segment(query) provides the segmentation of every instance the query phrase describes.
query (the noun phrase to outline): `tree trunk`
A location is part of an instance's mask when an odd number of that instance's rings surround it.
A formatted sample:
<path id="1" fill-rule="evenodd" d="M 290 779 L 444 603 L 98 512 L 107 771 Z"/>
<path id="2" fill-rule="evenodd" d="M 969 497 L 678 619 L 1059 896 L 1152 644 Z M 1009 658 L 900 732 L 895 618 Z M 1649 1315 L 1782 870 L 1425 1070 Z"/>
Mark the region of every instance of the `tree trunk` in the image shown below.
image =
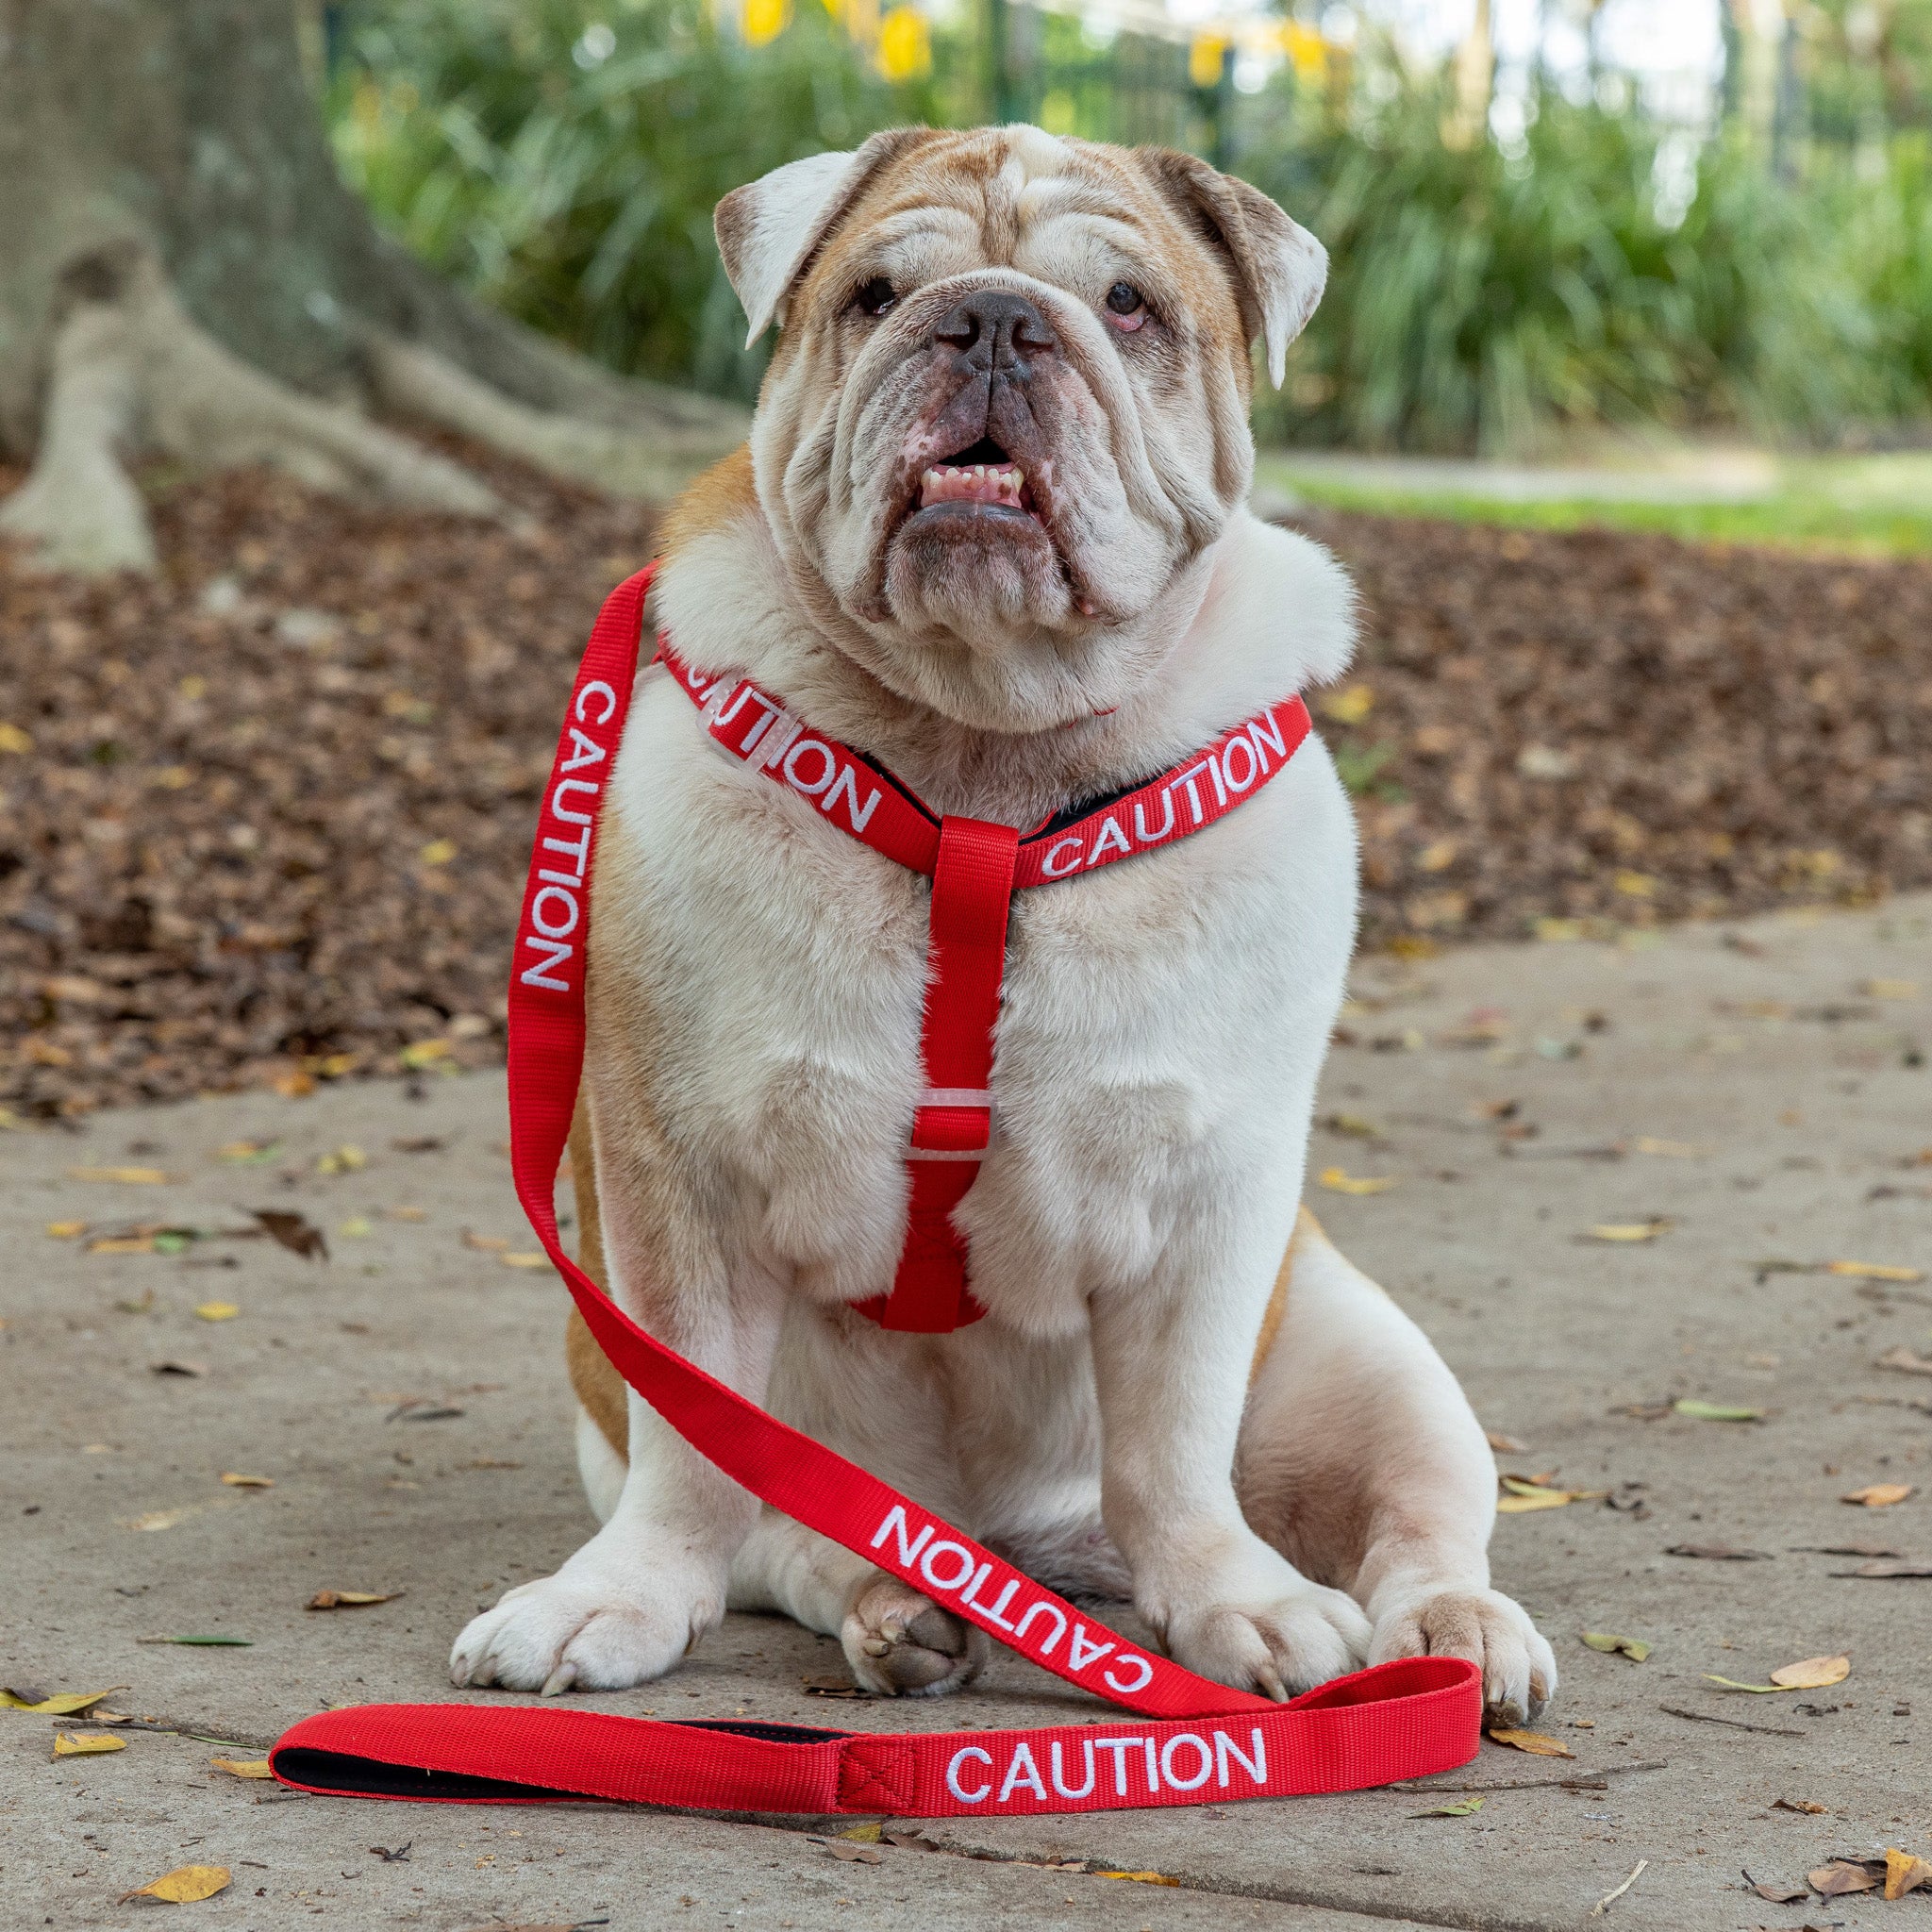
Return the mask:
<path id="1" fill-rule="evenodd" d="M 743 416 L 730 406 L 616 376 L 470 300 L 388 240 L 341 182 L 301 63 L 292 0 L 0 0 L 0 446 L 35 463 L 28 484 L 0 506 L 0 529 L 39 541 L 55 563 L 87 569 L 152 565 L 144 511 L 120 464 L 146 453 L 192 466 L 275 462 L 327 489 L 487 515 L 495 500 L 479 479 L 370 419 L 372 408 L 439 422 L 565 476 L 628 495 L 660 495 L 741 438 Z"/>

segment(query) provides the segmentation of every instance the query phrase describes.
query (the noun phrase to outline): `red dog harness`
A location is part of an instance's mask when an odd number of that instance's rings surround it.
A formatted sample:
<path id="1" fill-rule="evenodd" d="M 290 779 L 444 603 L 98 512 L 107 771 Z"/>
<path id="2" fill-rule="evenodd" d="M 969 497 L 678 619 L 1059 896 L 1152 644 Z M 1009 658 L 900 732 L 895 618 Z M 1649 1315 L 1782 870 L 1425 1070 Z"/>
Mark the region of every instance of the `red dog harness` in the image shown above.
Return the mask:
<path id="1" fill-rule="evenodd" d="M 578 674 L 541 816 L 518 934 L 509 1001 L 509 1089 L 513 1171 L 521 1204 L 592 1333 L 629 1385 L 723 1472 L 769 1505 L 874 1562 L 1046 1670 L 1135 1714 L 1113 1724 L 890 1736 L 730 1721 L 664 1722 L 529 1705 L 372 1706 L 325 1711 L 294 1724 L 272 1750 L 275 1776 L 312 1792 L 478 1804 L 595 1797 L 697 1808 L 911 1816 L 1024 1815 L 1346 1790 L 1430 1774 L 1468 1762 L 1479 1746 L 1482 1686 L 1477 1667 L 1456 1657 L 1409 1658 L 1357 1673 L 1283 1705 L 1225 1688 L 1136 1648 L 941 1520 L 696 1367 L 628 1318 L 562 1250 L 552 1198 L 582 1074 L 590 873 L 595 828 L 635 681 L 648 569 L 618 589 L 601 611 Z M 1221 815 L 1283 762 L 1307 726 L 1284 705 L 1224 736 L 1191 764 L 1065 826 L 1032 833 L 932 815 L 844 748 L 806 733 L 752 686 L 741 683 L 710 711 L 712 734 L 888 855 L 934 875 L 935 991 L 926 1008 L 927 1078 L 966 1090 L 927 1096 L 914 1151 L 964 1154 L 933 1171 L 970 1169 L 986 1147 L 991 1035 L 1009 891 L 1162 843 Z M 1145 831 L 1132 809 L 1179 796 L 1174 824 Z M 935 1023 L 942 996 L 973 999 L 972 1022 Z M 716 689 L 672 663 L 682 682 L 709 707 Z M 963 1276 L 956 1272 L 946 1310 L 959 1309 Z"/>
<path id="2" fill-rule="evenodd" d="M 984 1314 L 968 1285 L 966 1245 L 950 1217 L 975 1179 L 991 1141 L 993 1104 L 990 1084 L 1012 891 L 1071 878 L 1173 842 L 1221 819 L 1284 770 L 1311 727 L 1306 703 L 1291 695 L 1226 731 L 1208 747 L 1160 775 L 1078 816 L 1058 816 L 1024 837 L 1007 825 L 958 815 L 937 815 L 905 786 L 835 740 L 812 731 L 748 678 L 731 686 L 691 669 L 660 633 L 658 655 L 699 708 L 712 738 L 739 759 L 812 804 L 828 822 L 878 853 L 932 879 L 927 984 L 922 1032 L 924 1091 L 908 1133 L 908 1230 L 890 1292 L 855 1306 L 888 1330 L 943 1334 Z"/>

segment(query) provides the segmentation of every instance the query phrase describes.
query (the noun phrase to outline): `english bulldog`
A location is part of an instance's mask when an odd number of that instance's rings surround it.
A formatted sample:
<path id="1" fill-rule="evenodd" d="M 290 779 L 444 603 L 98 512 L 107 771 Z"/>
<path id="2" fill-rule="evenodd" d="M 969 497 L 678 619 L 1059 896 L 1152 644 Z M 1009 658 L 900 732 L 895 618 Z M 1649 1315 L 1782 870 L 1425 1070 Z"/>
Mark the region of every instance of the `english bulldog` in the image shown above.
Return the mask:
<path id="1" fill-rule="evenodd" d="M 908 1124 L 919 1103 L 929 887 L 717 747 L 661 666 L 640 683 L 595 848 L 585 1093 L 572 1139 L 582 1259 L 607 1291 L 666 1343 L 1064 1592 L 1131 1603 L 1174 1660 L 1224 1684 L 1282 1699 L 1365 1663 L 1431 1653 L 1475 1660 L 1491 1714 L 1531 1716 L 1557 1686 L 1553 1651 L 1519 1605 L 1489 1587 L 1494 1462 L 1459 1386 L 1420 1329 L 1298 1209 L 1318 1073 L 1344 990 L 1357 916 L 1357 849 L 1348 795 L 1312 737 L 1273 782 L 1200 835 L 1013 899 L 991 1083 L 997 1127 L 955 1216 L 984 1318 L 943 1336 L 888 1332 L 855 1308 L 889 1288 L 907 1228 Z M 1019 125 L 956 133 L 908 127 L 782 167 L 719 204 L 716 237 L 753 338 L 781 330 L 746 447 L 692 486 L 663 523 L 654 618 L 699 672 L 748 678 L 903 782 L 933 809 L 1024 828 L 1156 774 L 1267 705 L 1339 675 L 1354 648 L 1351 587 L 1326 551 L 1250 515 L 1252 344 L 1275 382 L 1324 285 L 1325 251 L 1268 197 L 1183 153 L 1097 145 Z M 601 1528 L 554 1574 L 512 1588 L 456 1640 L 452 1681 L 544 1691 L 623 1689 L 662 1675 L 732 1608 L 783 1613 L 840 1640 L 858 1685 L 874 1693 L 944 1694 L 971 1682 L 988 1654 L 980 1632 L 867 1560 L 758 1504 L 625 1389 L 574 1314 L 568 1345 L 581 1478 Z"/>

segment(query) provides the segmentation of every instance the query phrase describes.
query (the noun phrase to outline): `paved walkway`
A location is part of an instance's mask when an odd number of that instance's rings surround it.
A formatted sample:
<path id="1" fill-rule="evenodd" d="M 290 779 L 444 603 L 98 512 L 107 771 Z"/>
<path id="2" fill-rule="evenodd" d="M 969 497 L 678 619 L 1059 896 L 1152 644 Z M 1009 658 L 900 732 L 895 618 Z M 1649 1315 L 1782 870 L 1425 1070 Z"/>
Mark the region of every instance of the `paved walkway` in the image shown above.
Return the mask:
<path id="1" fill-rule="evenodd" d="M 1501 1467 L 1607 1496 L 1501 1520 L 1495 1567 L 1557 1643 L 1566 1683 L 1546 1725 L 1575 1756 L 1557 1765 L 1491 1745 L 1453 1785 L 1486 1787 L 1478 1813 L 1418 1819 L 1437 1800 L 1397 1791 L 1237 1807 L 934 1825 L 942 1855 L 888 1848 L 877 1863 L 841 1860 L 796 1821 L 738 1824 L 573 1807 L 463 1810 L 290 1798 L 212 1770 L 324 1703 L 448 1697 L 441 1666 L 455 1630 L 506 1584 L 554 1567 L 588 1532 L 565 1422 L 561 1291 L 549 1271 L 504 1264 L 532 1245 L 510 1197 L 499 1078 L 242 1096 L 92 1119 L 82 1131 L 0 1135 L 0 1426 L 8 1474 L 0 1683 L 56 1691 L 122 1686 L 108 1705 L 201 1737 L 139 1730 L 117 1755 L 53 1759 L 48 1718 L 0 1710 L 0 1921 L 120 1927 L 158 1907 L 115 1901 L 175 1865 L 223 1864 L 234 1882 L 185 1924 L 772 1926 L 1340 1927 L 1381 1924 L 1513 1927 L 1885 1926 L 1925 1911 L 1924 1900 L 1765 1903 L 1739 1876 L 1796 1883 L 1834 1855 L 1932 1850 L 1924 1731 L 1932 1720 L 1932 1582 L 1848 1576 L 1866 1558 L 1816 1553 L 1856 1543 L 1932 1558 L 1925 1494 L 1875 1511 L 1838 1500 L 1871 1484 L 1924 1484 L 1932 1380 L 1874 1366 L 1890 1352 L 1932 1347 L 1932 1284 L 1817 1272 L 1831 1261 L 1932 1267 L 1932 899 L 1874 912 L 1678 931 L 1640 951 L 1575 942 L 1368 963 L 1329 1067 L 1312 1167 L 1396 1182 L 1374 1195 L 1310 1190 L 1332 1232 L 1437 1338 L 1491 1427 L 1524 1442 Z M 804 1681 L 839 1671 L 837 1647 L 775 1621 L 734 1617 L 673 1679 L 596 1706 L 877 1726 L 1032 1723 L 1078 1700 L 1008 1657 L 970 1699 L 889 1707 L 808 1694 Z M 308 1261 L 267 1240 L 180 1241 L 142 1228 L 236 1228 L 257 1208 L 305 1214 L 327 1232 L 331 1258 Z M 1710 1685 L 1841 1652 L 1852 1673 L 1837 1689 L 1750 1697 Z M 322 1589 L 406 1593 L 365 1609 L 304 1610 Z M 1646 1640 L 1647 1663 L 1584 1647 L 1585 1629 Z M 1754 1423 L 1667 1412 L 1677 1398 L 1763 1411 Z M 1592 1241 L 1586 1230 L 1657 1221 L 1654 1240 Z M 1667 1554 L 1682 1544 L 1765 1552 L 1749 1562 Z M 184 1634 L 246 1637 L 250 1648 L 142 1642 Z M 1648 1866 L 1600 1923 L 1589 1913 L 1643 1858 Z M 162 1183 L 75 1177 L 122 1166 L 160 1170 Z M 252 1165 L 222 1155 L 244 1140 L 275 1148 Z M 87 1252 L 103 1234 L 156 1252 Z"/>

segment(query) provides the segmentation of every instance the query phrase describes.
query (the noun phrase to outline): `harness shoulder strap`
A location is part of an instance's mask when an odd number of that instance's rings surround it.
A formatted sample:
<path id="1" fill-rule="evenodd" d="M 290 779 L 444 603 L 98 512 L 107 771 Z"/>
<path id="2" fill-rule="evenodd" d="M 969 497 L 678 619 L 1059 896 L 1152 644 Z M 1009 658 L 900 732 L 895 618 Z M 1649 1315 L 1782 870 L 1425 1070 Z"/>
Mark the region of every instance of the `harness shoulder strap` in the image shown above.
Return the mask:
<path id="1" fill-rule="evenodd" d="M 1283 1706 L 1212 1683 L 1126 1641 L 915 1503 L 701 1371 L 630 1319 L 562 1252 L 553 1192 L 579 1084 L 585 1035 L 584 986 L 592 837 L 634 685 L 648 569 L 608 599 L 583 658 L 543 806 L 517 938 L 508 1008 L 512 1167 L 521 1204 L 594 1336 L 628 1382 L 691 1443 L 758 1497 L 874 1562 L 1047 1670 L 1133 1714 L 1110 1724 L 891 1736 L 726 1722 L 673 1723 L 501 1703 L 366 1707 L 324 1712 L 297 1723 L 274 1746 L 270 1764 L 283 1784 L 316 1792 L 478 1804 L 591 1797 L 686 1807 L 884 1815 L 1020 1815 L 1342 1790 L 1430 1774 L 1469 1761 L 1480 1741 L 1481 1675 L 1472 1663 L 1449 1657 L 1414 1658 L 1356 1673 Z"/>

